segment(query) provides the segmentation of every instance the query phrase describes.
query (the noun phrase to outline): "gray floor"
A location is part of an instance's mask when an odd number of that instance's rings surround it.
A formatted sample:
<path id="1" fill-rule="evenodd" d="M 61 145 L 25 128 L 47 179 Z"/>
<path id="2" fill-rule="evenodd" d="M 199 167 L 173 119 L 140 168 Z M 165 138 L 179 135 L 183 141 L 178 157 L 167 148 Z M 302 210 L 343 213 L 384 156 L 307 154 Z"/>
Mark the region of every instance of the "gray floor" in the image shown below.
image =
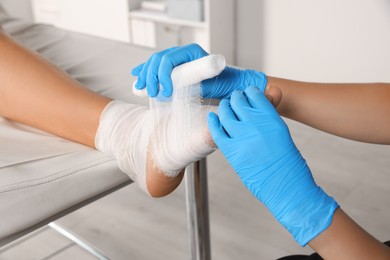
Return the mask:
<path id="1" fill-rule="evenodd" d="M 160 199 L 151 199 L 142 194 L 135 185 L 130 185 L 57 221 L 96 246 L 113 259 L 188 259 L 188 249 L 184 189 L 183 184 L 170 196 Z M 298 146 L 310 165 L 317 182 L 331 195 L 335 197 L 345 211 L 349 214 L 368 231 L 382 241 L 390 239 L 390 203 L 388 199 L 390 192 L 390 146 L 364 144 L 347 140 L 323 133 L 294 122 L 288 121 L 293 136 Z M 236 175 L 223 158 L 219 151 L 209 157 L 209 185 L 212 251 L 213 259 L 274 259 L 289 254 L 311 252 L 310 248 L 300 248 L 284 229 L 273 219 L 271 215 L 243 186 Z M 0 249 L 0 259 L 95 259 L 93 257 L 51 229 L 46 227 Z"/>

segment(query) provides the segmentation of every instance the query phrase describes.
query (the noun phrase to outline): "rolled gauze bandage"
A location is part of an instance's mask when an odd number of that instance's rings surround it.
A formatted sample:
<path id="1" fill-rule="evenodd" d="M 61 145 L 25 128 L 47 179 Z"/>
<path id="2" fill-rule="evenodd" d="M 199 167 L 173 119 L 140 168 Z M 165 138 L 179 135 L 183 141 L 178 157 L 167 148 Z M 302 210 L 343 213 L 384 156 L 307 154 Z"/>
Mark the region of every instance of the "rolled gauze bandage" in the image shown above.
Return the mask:
<path id="1" fill-rule="evenodd" d="M 204 58 L 178 66 L 172 71 L 173 87 L 172 98 L 164 102 L 160 102 L 150 98 L 150 109 L 116 100 L 109 103 L 101 115 L 95 141 L 95 145 L 97 149 L 115 158 L 120 169 L 131 177 L 141 189 L 148 193 L 146 180 L 147 170 L 147 155 L 151 153 L 153 161 L 159 170 L 171 177 L 175 176 L 190 163 L 206 156 L 214 150 L 209 143 L 206 116 L 208 112 L 208 108 L 201 106 L 201 88 L 199 82 L 217 75 L 225 68 L 225 59 L 220 55 L 211 55 Z"/>
<path id="2" fill-rule="evenodd" d="M 221 55 L 209 55 L 197 60 L 183 64 L 175 68 L 171 75 L 173 86 L 173 93 L 170 99 L 163 97 L 159 94 L 156 98 L 149 98 L 150 109 L 154 122 L 154 135 L 151 139 L 151 147 L 154 160 L 158 168 L 168 176 L 174 177 L 185 167 L 192 162 L 199 160 L 203 158 L 215 150 L 212 146 L 208 131 L 206 116 L 212 107 L 203 107 L 201 103 L 202 97 L 201 81 L 214 77 L 220 74 L 225 67 L 225 58 Z"/>
<path id="3" fill-rule="evenodd" d="M 186 63 L 180 65 L 174 68 L 171 75 L 172 82 L 174 88 L 179 88 L 184 86 L 188 86 L 199 83 L 204 80 L 212 78 L 220 74 L 226 65 L 225 59 L 223 55 L 217 54 L 212 54 L 196 60 Z M 146 88 L 140 90 L 135 88 L 136 82 L 138 81 L 135 81 L 132 88 L 135 95 L 143 97 L 147 97 L 147 92 Z"/>
<path id="4" fill-rule="evenodd" d="M 95 145 L 96 149 L 115 158 L 120 169 L 129 176 L 144 191 L 149 194 L 146 183 L 146 172 L 147 150 L 151 134 L 153 128 L 151 114 L 147 107 L 139 106 L 134 104 L 130 104 L 119 100 L 112 100 L 105 108 L 101 115 L 97 132 L 95 138 Z"/>

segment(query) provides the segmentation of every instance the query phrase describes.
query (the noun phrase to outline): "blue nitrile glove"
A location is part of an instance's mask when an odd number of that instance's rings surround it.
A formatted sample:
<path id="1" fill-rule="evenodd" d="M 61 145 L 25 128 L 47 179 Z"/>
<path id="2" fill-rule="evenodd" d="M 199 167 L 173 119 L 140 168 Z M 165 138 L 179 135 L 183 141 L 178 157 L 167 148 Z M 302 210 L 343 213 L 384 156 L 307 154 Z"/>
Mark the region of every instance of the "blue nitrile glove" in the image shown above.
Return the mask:
<path id="1" fill-rule="evenodd" d="M 181 64 L 201 58 L 209 54 L 196 44 L 191 44 L 181 47 L 176 47 L 170 48 L 152 55 L 147 62 L 138 66 L 132 70 L 132 74 L 138 77 L 135 87 L 139 89 L 147 88 L 148 95 L 151 97 L 156 97 L 159 91 L 158 85 L 161 83 L 163 96 L 171 96 L 172 92 L 172 82 L 170 78 L 173 68 Z M 230 67 L 226 67 L 219 76 L 202 82 L 202 96 L 206 98 L 214 98 L 219 99 L 229 97 L 234 90 L 243 90 L 249 86 L 257 86 L 264 92 L 267 83 L 267 79 L 264 73 L 258 72 L 254 70 L 242 70 Z"/>
<path id="2" fill-rule="evenodd" d="M 330 225 L 335 210 L 339 207 L 335 200 L 327 195 L 315 182 L 309 168 L 291 138 L 288 127 L 268 100 L 258 88 L 250 87 L 243 92 L 237 91 L 232 93 L 230 100 L 225 99 L 219 104 L 218 116 L 214 113 L 209 113 L 209 129 L 216 144 L 237 173 L 244 184 L 272 213 L 277 220 L 290 232 L 298 243 L 303 246 L 326 229 Z"/>

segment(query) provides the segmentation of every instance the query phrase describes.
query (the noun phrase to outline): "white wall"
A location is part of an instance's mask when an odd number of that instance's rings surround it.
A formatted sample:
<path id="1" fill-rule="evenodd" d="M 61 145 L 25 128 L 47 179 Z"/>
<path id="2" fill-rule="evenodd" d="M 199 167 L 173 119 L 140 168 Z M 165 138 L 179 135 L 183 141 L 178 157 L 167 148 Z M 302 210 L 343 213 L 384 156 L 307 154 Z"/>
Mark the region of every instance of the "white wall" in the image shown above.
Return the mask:
<path id="1" fill-rule="evenodd" d="M 236 0 L 236 38 L 235 42 L 236 50 L 236 62 L 238 66 L 256 69 L 262 69 L 263 53 L 264 46 L 263 45 L 264 15 L 264 0 Z"/>
<path id="2" fill-rule="evenodd" d="M 274 0 L 265 0 L 261 2 L 254 0 L 240 0 L 238 11 L 238 24 L 237 59 L 240 66 L 264 69 L 266 73 L 277 76 L 310 81 L 330 81 L 346 82 L 383 81 L 390 82 L 390 0 L 384 0 Z"/>
<path id="3" fill-rule="evenodd" d="M 271 75 L 301 80 L 331 82 L 329 81 L 347 82 L 382 81 L 390 83 L 390 0 L 236 0 L 236 27 L 237 31 L 236 44 L 236 55 L 237 65 L 244 67 L 262 70 Z M 0 0 L 10 10 L 20 16 L 31 19 L 29 0 Z"/>
<path id="4" fill-rule="evenodd" d="M 21 18 L 28 21 L 32 21 L 33 19 L 31 9 L 31 0 L 0 0 L 0 2 L 5 9 L 15 17 Z"/>

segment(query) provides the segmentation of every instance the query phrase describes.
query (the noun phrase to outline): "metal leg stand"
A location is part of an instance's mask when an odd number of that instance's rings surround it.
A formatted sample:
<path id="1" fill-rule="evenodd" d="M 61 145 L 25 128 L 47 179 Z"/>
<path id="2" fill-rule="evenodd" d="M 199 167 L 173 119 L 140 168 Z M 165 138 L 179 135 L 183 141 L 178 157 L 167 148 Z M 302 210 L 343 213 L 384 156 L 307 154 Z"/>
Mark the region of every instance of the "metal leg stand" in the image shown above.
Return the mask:
<path id="1" fill-rule="evenodd" d="M 185 175 L 187 212 L 188 220 L 189 237 L 190 245 L 191 260 L 211 260 L 211 253 L 209 223 L 208 198 L 207 173 L 206 159 L 204 159 L 187 166 Z"/>
<path id="2" fill-rule="evenodd" d="M 78 245 L 82 248 L 101 260 L 109 260 L 109 258 L 104 255 L 99 251 L 95 248 L 83 240 L 79 238 L 61 226 L 53 222 L 52 222 L 47 225 L 69 239 Z"/>

